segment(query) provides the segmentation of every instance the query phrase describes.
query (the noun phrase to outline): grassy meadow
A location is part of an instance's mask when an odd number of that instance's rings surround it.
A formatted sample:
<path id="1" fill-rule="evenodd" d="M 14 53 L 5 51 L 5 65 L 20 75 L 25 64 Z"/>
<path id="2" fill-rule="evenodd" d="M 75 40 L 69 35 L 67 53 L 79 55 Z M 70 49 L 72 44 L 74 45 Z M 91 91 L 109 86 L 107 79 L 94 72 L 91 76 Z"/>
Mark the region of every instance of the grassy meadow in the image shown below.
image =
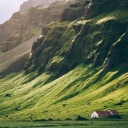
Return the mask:
<path id="1" fill-rule="evenodd" d="M 4 128 L 2 127 L 9 128 L 25 128 L 23 127 L 28 128 L 32 127 L 35 128 L 56 128 L 54 127 L 59 128 L 110 128 L 108 127 L 117 128 L 127 128 L 127 123 L 128 125 L 127 121 L 121 120 L 110 121 L 109 119 L 109 121 L 105 120 L 107 121 L 103 120 L 91 120 L 87 121 L 51 121 L 35 122 L 0 122 L 0 128 Z"/>

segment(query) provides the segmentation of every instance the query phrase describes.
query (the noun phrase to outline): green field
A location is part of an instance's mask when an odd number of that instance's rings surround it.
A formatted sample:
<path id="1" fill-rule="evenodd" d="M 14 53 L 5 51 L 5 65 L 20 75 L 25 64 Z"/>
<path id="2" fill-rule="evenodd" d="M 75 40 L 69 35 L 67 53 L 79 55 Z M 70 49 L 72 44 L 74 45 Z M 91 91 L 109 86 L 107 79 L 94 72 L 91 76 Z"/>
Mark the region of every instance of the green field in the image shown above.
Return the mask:
<path id="1" fill-rule="evenodd" d="M 2 127 L 7 128 L 31 128 L 29 127 L 36 128 L 111 128 L 109 127 L 114 128 L 127 128 L 128 124 L 126 120 L 116 120 L 112 121 L 108 120 L 109 121 L 105 120 L 107 121 L 103 120 L 91 120 L 87 121 L 52 121 L 36 122 L 0 122 L 0 128 L 4 128 Z"/>

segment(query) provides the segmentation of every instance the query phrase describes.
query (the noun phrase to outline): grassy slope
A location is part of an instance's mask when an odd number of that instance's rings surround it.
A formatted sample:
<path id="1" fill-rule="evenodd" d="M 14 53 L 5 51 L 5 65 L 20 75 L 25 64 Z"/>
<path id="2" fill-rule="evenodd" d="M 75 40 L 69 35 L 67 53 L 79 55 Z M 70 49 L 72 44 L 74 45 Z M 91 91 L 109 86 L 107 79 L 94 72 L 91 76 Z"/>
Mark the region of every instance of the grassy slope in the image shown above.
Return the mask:
<path id="1" fill-rule="evenodd" d="M 109 72 L 105 72 L 101 70 L 95 68 L 91 65 L 81 64 L 66 74 L 59 78 L 53 81 L 54 76 L 51 74 L 43 74 L 37 77 L 36 76 L 37 71 L 28 75 L 24 75 L 23 72 L 16 74 L 12 74 L 0 80 L 0 119 L 9 120 L 31 120 L 50 119 L 48 118 L 57 119 L 65 119 L 69 118 L 74 119 L 79 115 L 83 116 L 88 118 L 93 111 L 97 109 L 114 109 L 118 110 L 121 115 L 128 117 L 128 101 L 127 97 L 128 93 L 128 73 L 122 72 L 121 69 L 114 70 Z M 124 18 L 122 22 L 126 19 L 127 15 L 124 15 L 124 12 L 118 11 L 110 14 L 104 14 L 97 17 L 93 20 L 95 24 L 100 24 L 105 21 L 115 17 L 120 19 Z M 65 47 L 62 47 L 62 51 Z"/>
<path id="2" fill-rule="evenodd" d="M 75 119 L 79 115 L 86 117 L 90 117 L 90 115 L 94 110 L 99 109 L 117 109 L 122 116 L 128 113 L 128 107 L 127 109 L 128 101 L 127 103 L 128 87 L 127 85 L 128 81 L 128 73 L 123 73 L 125 74 L 120 75 L 119 71 L 114 71 L 106 73 L 101 70 L 94 69 L 91 65 L 87 65 L 81 64 L 73 70 L 61 77 L 52 82 L 48 83 L 51 76 L 47 74 L 43 74 L 40 76 L 34 79 L 36 72 L 32 74 L 28 75 L 23 75 L 23 73 L 15 74 L 9 76 L 5 78 L 0 80 L 0 103 L 1 101 L 0 107 L 0 111 L 1 119 L 27 120 L 31 119 L 35 120 L 42 119 L 50 119 L 48 118 L 57 119 L 64 119 L 68 118 Z M 11 96 L 5 96 L 5 94 L 11 94 Z"/>

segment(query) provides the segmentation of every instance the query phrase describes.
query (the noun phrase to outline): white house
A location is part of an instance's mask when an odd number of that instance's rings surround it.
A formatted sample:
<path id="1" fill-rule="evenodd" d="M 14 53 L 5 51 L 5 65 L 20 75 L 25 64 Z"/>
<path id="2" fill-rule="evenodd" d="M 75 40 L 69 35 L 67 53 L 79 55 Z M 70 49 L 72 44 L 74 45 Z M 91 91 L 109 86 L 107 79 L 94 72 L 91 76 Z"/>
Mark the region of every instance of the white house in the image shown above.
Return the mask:
<path id="1" fill-rule="evenodd" d="M 98 118 L 99 116 L 97 112 L 98 111 L 94 111 L 91 116 L 91 118 Z"/>

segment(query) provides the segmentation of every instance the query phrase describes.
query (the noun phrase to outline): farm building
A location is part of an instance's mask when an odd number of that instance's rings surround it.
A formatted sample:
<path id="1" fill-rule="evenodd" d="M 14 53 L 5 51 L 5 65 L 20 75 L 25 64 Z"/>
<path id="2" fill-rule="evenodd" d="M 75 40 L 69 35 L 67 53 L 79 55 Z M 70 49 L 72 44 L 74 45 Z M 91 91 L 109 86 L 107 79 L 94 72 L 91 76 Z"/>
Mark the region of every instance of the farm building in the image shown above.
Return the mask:
<path id="1" fill-rule="evenodd" d="M 115 110 L 110 110 L 104 111 L 100 111 L 96 110 L 98 111 L 94 111 L 91 116 L 91 118 L 99 118 L 102 117 L 100 118 L 105 117 L 119 117 L 119 113 Z"/>

